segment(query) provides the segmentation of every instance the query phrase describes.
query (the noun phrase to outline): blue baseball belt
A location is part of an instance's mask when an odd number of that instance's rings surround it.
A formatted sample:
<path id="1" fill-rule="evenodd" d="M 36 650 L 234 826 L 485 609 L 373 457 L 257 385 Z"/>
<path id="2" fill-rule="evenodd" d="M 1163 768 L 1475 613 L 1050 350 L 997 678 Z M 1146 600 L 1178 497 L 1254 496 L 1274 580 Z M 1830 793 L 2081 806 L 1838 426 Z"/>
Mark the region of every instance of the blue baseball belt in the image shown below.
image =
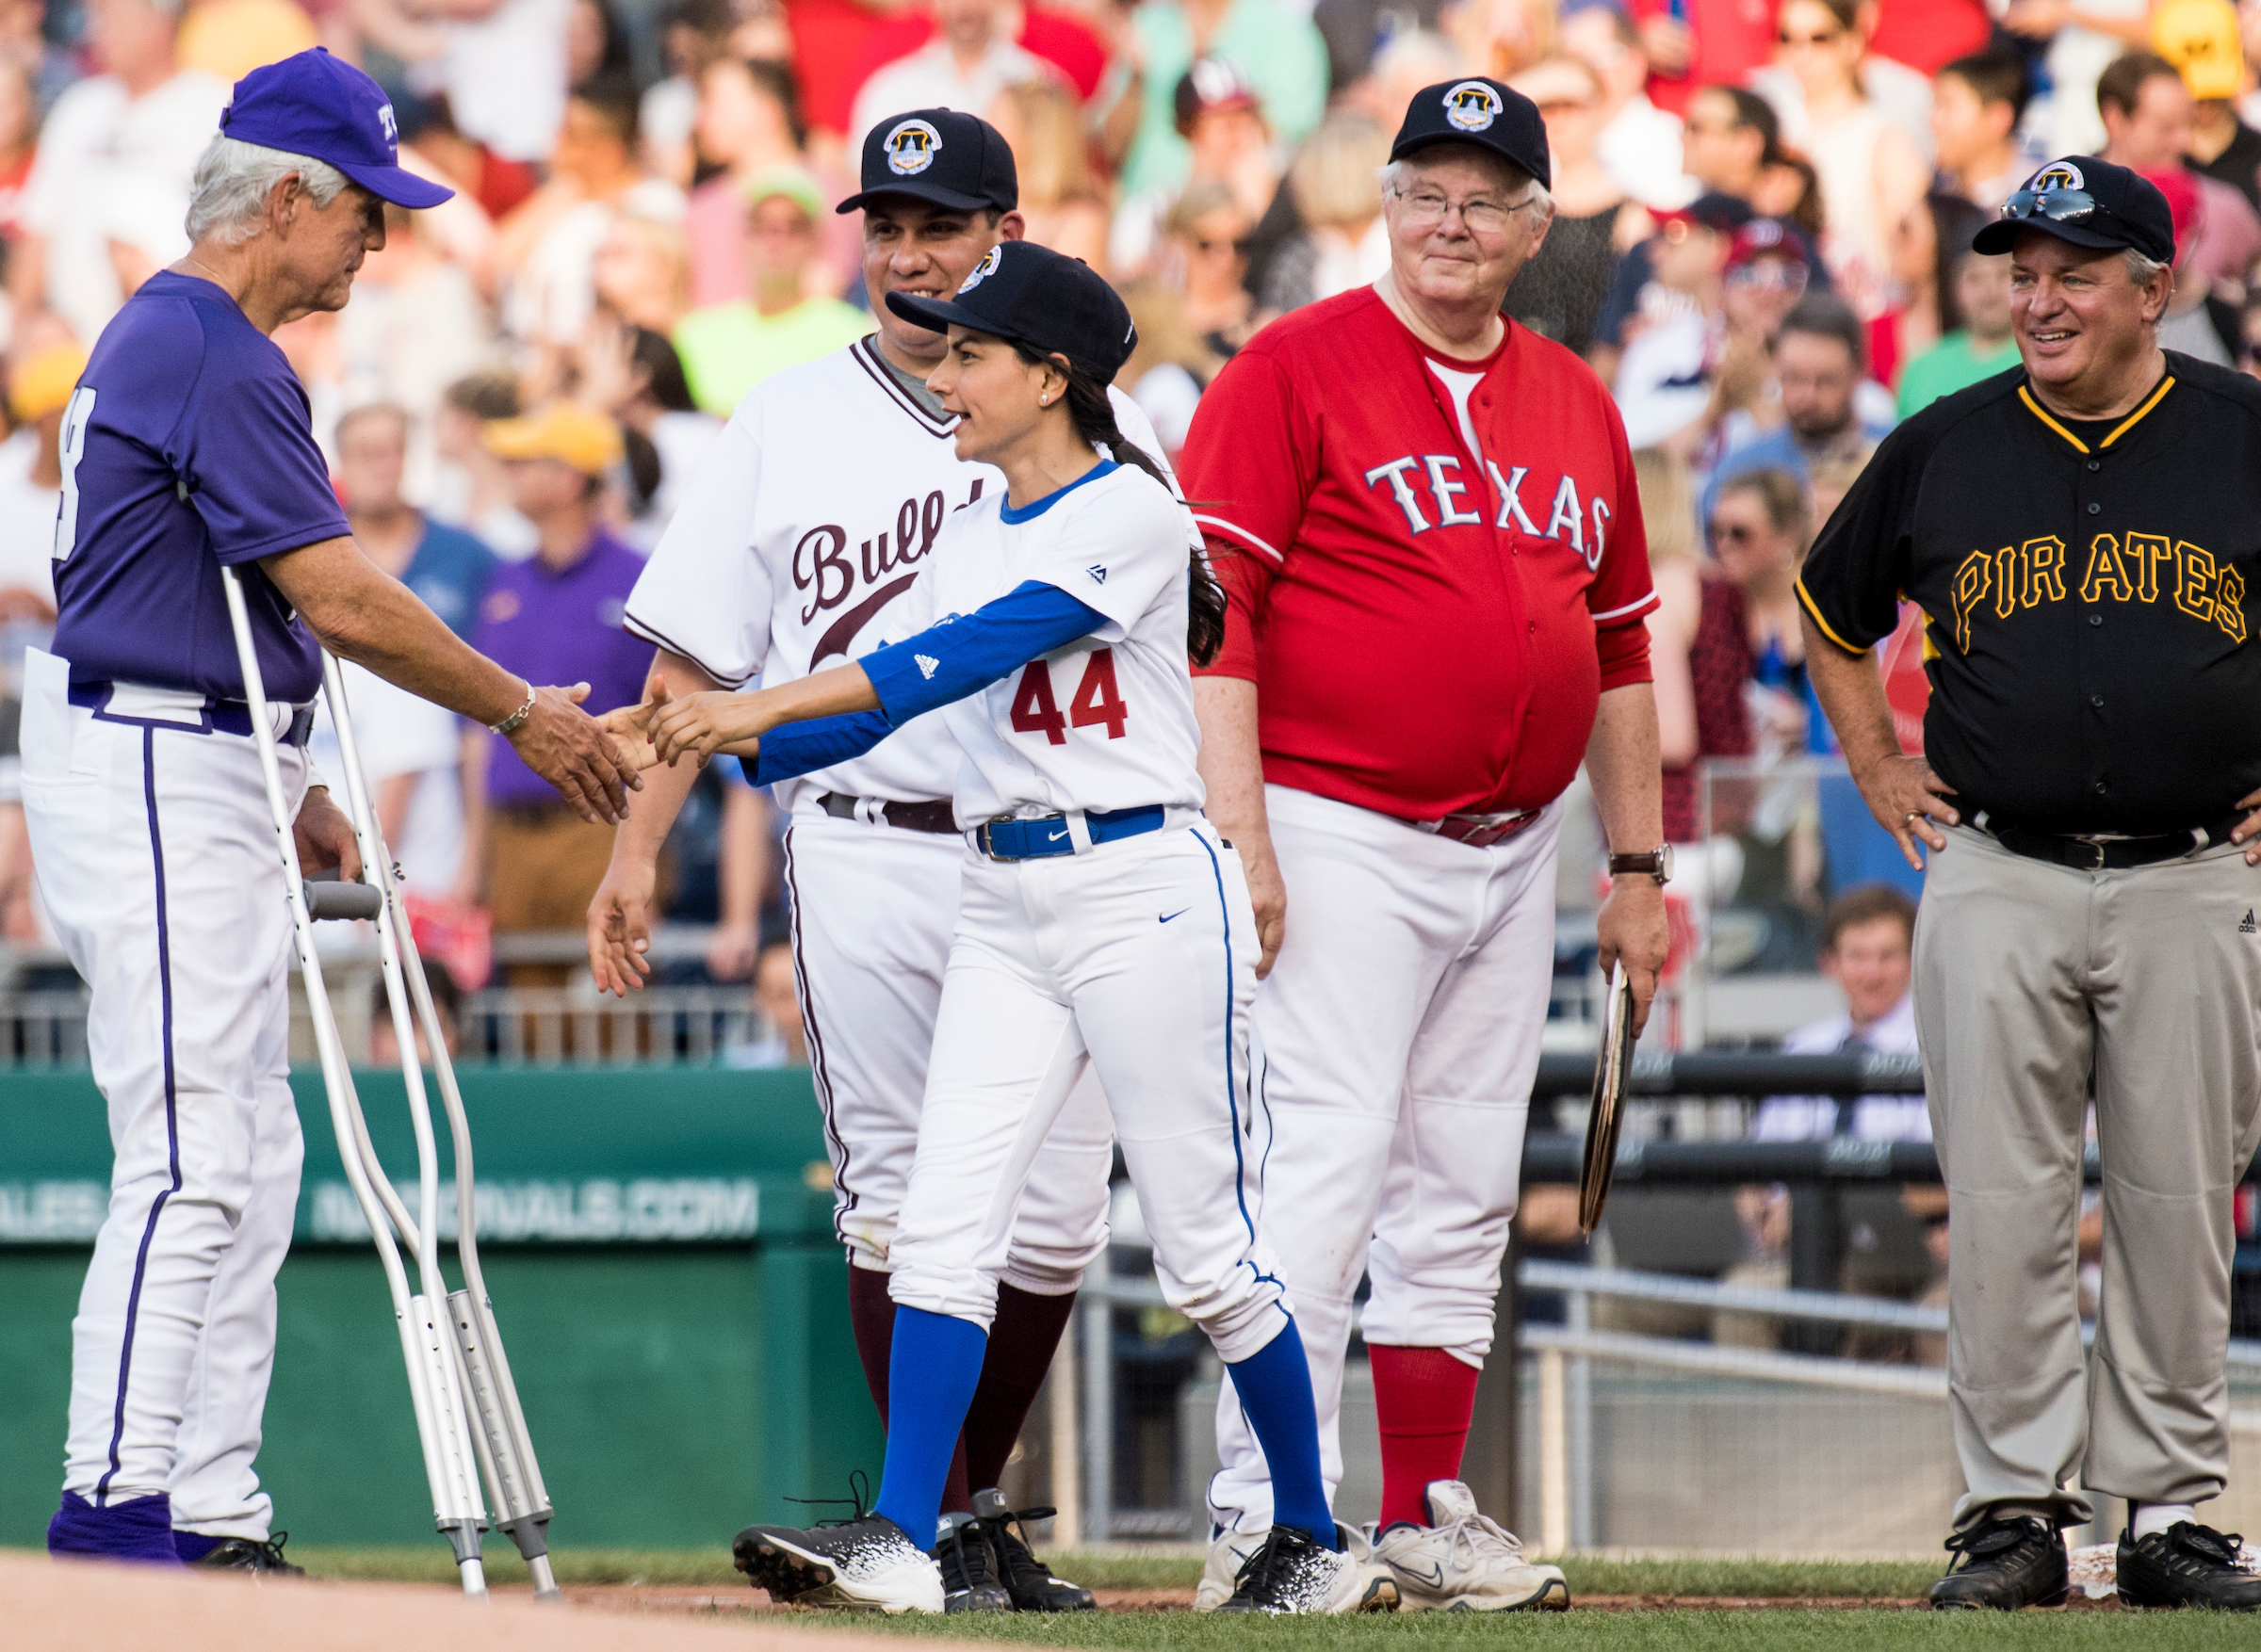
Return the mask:
<path id="1" fill-rule="evenodd" d="M 1015 861 L 1079 853 L 1069 815 L 1056 814 L 1033 818 L 1003 818 L 985 822 L 972 831 L 974 845 L 981 853 L 996 861 Z M 1115 811 L 1086 811 L 1082 815 L 1089 845 L 1093 846 L 1151 833 L 1163 827 L 1167 811 L 1160 804 Z"/>

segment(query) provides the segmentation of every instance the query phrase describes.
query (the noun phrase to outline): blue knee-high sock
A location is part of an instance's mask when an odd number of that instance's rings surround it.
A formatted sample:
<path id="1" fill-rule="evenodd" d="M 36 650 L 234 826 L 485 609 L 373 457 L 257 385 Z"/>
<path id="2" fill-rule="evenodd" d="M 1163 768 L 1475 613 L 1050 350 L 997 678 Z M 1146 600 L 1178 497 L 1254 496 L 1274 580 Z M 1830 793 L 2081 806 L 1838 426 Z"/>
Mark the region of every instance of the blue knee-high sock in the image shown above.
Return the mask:
<path id="1" fill-rule="evenodd" d="M 1254 1356 L 1227 1366 L 1245 1414 L 1262 1450 L 1273 1484 L 1274 1524 L 1301 1530 L 1329 1550 L 1341 1547 L 1325 1492 L 1316 1429 L 1315 1407 L 1305 1350 L 1292 1318 L 1284 1330 Z"/>
<path id="2" fill-rule="evenodd" d="M 889 1356 L 887 1436 L 882 1484 L 873 1511 L 889 1518 L 923 1547 L 935 1544 L 943 1491 L 957 1441 L 981 1374 L 987 1334 L 975 1322 L 898 1304 Z"/>

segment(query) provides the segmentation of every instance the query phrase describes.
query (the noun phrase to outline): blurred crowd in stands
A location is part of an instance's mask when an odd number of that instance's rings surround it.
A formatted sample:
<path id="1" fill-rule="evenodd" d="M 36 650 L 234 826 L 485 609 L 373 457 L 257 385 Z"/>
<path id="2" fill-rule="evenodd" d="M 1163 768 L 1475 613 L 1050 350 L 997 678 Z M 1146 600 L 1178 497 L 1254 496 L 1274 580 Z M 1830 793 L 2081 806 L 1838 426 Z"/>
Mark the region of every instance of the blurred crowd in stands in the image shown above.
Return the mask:
<path id="1" fill-rule="evenodd" d="M 636 697 L 648 652 L 621 630 L 622 601 L 722 420 L 762 378 L 868 332 L 852 193 L 863 133 L 891 112 L 941 105 L 983 114 L 1012 145 L 1030 236 L 1087 260 L 1119 286 L 1142 341 L 1120 380 L 1174 448 L 1206 384 L 1272 316 L 1375 278 L 1388 264 L 1377 170 L 1413 89 L 1468 73 L 1502 77 L 1537 103 L 1553 150 L 1553 228 L 1506 299 L 1511 316 L 1583 355 L 1615 390 L 1636 456 L 1662 608 L 1653 621 L 1669 830 L 1699 899 L 1765 884 L 1814 918 L 1854 877 L 1830 860 L 1810 812 L 1773 807 L 1764 788 L 1700 808 L 1699 762 L 1828 753 L 1830 736 L 1806 684 L 1793 578 L 1809 543 L 1896 418 L 2015 363 L 2005 261 L 1973 256 L 1971 235 L 2043 158 L 2095 152 L 2152 176 L 2173 206 L 2180 251 L 2165 345 L 2261 372 L 2261 0 L 0 0 L 0 349 L 10 433 L 0 445 L 0 657 L 12 672 L 53 616 L 47 551 L 57 501 L 59 416 L 87 349 L 126 293 L 182 253 L 188 178 L 236 76 L 317 42 L 363 65 L 389 89 L 407 164 L 460 191 L 440 210 L 394 215 L 346 310 L 282 329 L 361 544 L 487 653 L 539 680 L 591 679 L 593 710 Z M 578 823 L 502 746 L 356 673 L 362 738 L 399 856 L 433 911 L 497 932 L 576 929 L 605 861 L 602 830 Z M 719 927 L 707 972 L 732 980 L 785 967 L 773 811 L 718 764 L 671 851 L 672 915 Z M 0 806 L 0 938 L 40 940 L 18 812 Z M 557 980 L 558 966 L 516 964 L 512 980 Z"/>

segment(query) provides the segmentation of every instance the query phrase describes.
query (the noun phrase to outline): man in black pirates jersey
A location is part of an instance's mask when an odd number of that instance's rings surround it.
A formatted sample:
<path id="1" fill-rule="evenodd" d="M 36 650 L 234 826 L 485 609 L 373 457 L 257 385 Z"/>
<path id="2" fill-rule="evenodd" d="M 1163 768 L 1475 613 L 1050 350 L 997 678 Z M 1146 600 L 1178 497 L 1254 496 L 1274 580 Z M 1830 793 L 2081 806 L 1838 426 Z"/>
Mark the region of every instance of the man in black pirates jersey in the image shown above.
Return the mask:
<path id="1" fill-rule="evenodd" d="M 2131 1517 L 2118 1546 L 2119 1590 L 2128 1604 L 2261 1608 L 2261 1579 L 2237 1566 L 2237 1541 L 2199 1523 L 2193 1506 L 2223 1490 L 2229 1457 L 2226 1356 L 2234 1189 L 2261 1141 L 2261 382 L 2157 347 L 2174 249 L 2168 203 L 2154 185 L 2117 166 L 2081 157 L 2044 167 L 1976 238 L 1977 252 L 2009 257 L 2020 366 L 1932 405 L 1893 433 L 1825 529 L 1799 580 L 1814 681 L 1867 802 L 1917 865 L 1919 841 L 1933 850 L 1916 931 L 1915 1000 L 1930 1109 L 1951 1207 L 1949 1380 L 1954 1431 L 1966 1486 L 1934 1606 L 2014 1608 L 2059 1599 L 2068 1580 L 2059 1529 L 2091 1520 L 2091 1492 L 2126 1498 Z M 1931 690 L 1922 757 L 1901 753 L 1869 648 L 1893 631 L 1901 595 L 1926 610 Z M 2093 1357 L 2083 1364 L 2075 1270 L 2084 1115 L 2092 1093 L 2103 1164 L 2104 1285 Z"/>

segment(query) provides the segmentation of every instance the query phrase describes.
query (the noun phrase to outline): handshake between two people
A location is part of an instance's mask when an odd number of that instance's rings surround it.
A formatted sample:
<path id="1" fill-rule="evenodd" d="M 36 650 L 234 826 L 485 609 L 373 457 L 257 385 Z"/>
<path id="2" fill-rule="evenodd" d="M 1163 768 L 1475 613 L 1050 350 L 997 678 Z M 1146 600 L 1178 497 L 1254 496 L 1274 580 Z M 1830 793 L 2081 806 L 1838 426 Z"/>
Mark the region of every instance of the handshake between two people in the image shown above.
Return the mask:
<path id="1" fill-rule="evenodd" d="M 747 706 L 761 695 L 717 690 L 672 698 L 657 673 L 647 682 L 643 701 L 605 713 L 596 720 L 638 771 L 691 756 L 703 766 L 712 755 L 735 754 L 751 763 L 757 754 L 759 736 L 773 725 L 748 716 Z"/>
<path id="2" fill-rule="evenodd" d="M 761 738 L 778 725 L 880 708 L 880 701 L 862 665 L 849 664 L 771 688 L 747 692 L 710 690 L 672 697 L 657 671 L 646 682 L 644 700 L 606 713 L 596 721 L 638 770 L 691 757 L 702 765 L 717 754 L 730 754 L 751 763 L 758 754 Z"/>

